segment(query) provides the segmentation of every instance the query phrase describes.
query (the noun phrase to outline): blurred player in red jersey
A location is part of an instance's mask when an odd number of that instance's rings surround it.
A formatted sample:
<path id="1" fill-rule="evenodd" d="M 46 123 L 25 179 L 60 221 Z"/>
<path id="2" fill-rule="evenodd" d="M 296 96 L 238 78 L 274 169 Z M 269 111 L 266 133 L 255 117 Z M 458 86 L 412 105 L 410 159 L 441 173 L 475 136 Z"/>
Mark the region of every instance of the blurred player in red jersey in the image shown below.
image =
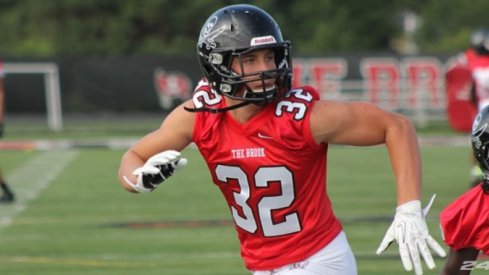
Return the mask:
<path id="1" fill-rule="evenodd" d="M 188 162 L 178 153 L 192 142 L 196 144 L 207 164 L 214 182 L 221 190 L 229 206 L 241 244 L 241 254 L 247 268 L 255 275 L 264 274 L 357 274 L 356 262 L 340 223 L 334 214 L 326 187 L 326 171 L 328 144 L 339 144 L 363 146 L 385 144 L 389 152 L 397 186 L 397 208 L 394 220 L 377 252 L 381 253 L 395 240 L 399 242 L 401 258 L 406 269 L 422 274 L 421 254 L 431 270 L 435 265 L 429 248 L 444 257 L 446 253 L 429 234 L 421 204 L 421 162 L 415 129 L 410 121 L 397 114 L 386 112 L 369 103 L 343 103 L 321 100 L 313 87 L 291 88 L 292 68 L 289 41 L 285 41 L 275 20 L 265 11 L 251 5 L 232 5 L 219 10 L 210 16 L 202 28 L 197 46 L 197 55 L 205 78 L 196 87 L 193 98 L 172 111 L 163 122 L 160 128 L 144 137 L 123 155 L 119 171 L 119 179 L 125 189 L 131 192 L 149 192 Z"/>
<path id="2" fill-rule="evenodd" d="M 477 116 L 473 124 L 472 131 L 472 145 L 474 156 L 480 166 L 483 173 L 483 180 L 479 184 L 462 195 L 444 209 L 440 215 L 440 221 L 445 243 L 451 248 L 445 265 L 442 274 L 446 275 L 453 274 L 470 274 L 471 270 L 476 266 L 476 261 L 480 251 L 489 256 L 489 126 L 489 106 L 485 106 Z"/>
<path id="3" fill-rule="evenodd" d="M 448 101 L 448 106 L 447 110 L 449 121 L 454 129 L 461 132 L 470 132 L 473 121 L 477 112 L 489 105 L 489 30 L 480 29 L 473 32 L 470 39 L 471 47 L 458 55 L 453 64 L 450 64 L 446 74 L 446 82 Z M 471 186 L 478 184 L 482 178 L 482 174 L 478 164 L 472 157 L 471 182 Z"/>
<path id="4" fill-rule="evenodd" d="M 4 129 L 4 123 L 5 103 L 5 99 L 4 82 L 5 74 L 3 64 L 1 60 L 0 61 L 0 138 L 3 137 Z M 10 189 L 4 178 L 2 173 L 0 169 L 0 189 L 2 190 L 2 194 L 0 197 L 0 203 L 9 203 L 14 201 L 14 195 Z"/>

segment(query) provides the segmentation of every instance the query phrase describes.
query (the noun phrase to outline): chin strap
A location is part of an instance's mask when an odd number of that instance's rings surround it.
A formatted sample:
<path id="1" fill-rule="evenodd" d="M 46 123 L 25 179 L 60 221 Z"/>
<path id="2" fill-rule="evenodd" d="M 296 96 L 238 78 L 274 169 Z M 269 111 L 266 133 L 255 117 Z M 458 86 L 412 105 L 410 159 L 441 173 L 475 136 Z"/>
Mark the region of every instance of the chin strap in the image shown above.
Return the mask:
<path id="1" fill-rule="evenodd" d="M 210 108 L 206 107 L 196 108 L 189 108 L 185 106 L 184 107 L 185 110 L 189 112 L 209 112 L 215 114 L 225 112 L 227 111 L 236 109 L 247 105 L 251 103 L 253 103 L 249 101 L 243 101 L 239 103 L 234 105 L 222 108 L 216 109 L 218 108 Z"/>

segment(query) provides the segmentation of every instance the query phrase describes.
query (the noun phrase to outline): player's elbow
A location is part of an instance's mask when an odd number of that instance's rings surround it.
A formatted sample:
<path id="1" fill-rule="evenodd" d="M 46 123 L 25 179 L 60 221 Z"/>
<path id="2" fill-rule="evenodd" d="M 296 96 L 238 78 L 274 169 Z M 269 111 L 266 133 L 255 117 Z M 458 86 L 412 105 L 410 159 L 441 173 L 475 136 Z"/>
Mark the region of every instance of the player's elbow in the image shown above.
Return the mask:
<path id="1" fill-rule="evenodd" d="M 391 134 L 396 137 L 405 137 L 403 138 L 409 137 L 416 138 L 416 130 L 414 125 L 411 120 L 404 116 L 397 114 L 393 114 L 392 118 L 391 118 L 387 133 L 388 135 Z"/>
<path id="2" fill-rule="evenodd" d="M 401 115 L 396 115 L 397 124 L 398 124 L 401 129 L 407 132 L 410 132 L 415 133 L 416 131 L 415 127 L 412 121 L 406 117 Z"/>

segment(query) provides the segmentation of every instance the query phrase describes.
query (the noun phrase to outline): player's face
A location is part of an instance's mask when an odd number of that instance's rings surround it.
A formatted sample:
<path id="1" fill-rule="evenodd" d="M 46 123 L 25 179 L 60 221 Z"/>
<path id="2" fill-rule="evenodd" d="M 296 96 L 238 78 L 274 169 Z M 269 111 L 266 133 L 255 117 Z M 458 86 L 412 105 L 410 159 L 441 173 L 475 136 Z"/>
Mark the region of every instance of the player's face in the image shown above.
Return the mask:
<path id="1" fill-rule="evenodd" d="M 241 59 L 235 56 L 231 65 L 231 69 L 239 75 L 246 75 L 255 74 L 251 76 L 246 76 L 242 77 L 242 80 L 247 80 L 257 78 L 256 72 L 257 73 L 264 71 L 272 70 L 276 69 L 275 56 L 275 52 L 271 49 L 262 49 L 253 51 L 242 56 Z M 258 80 L 247 83 L 247 84 L 251 89 L 259 91 L 263 91 L 262 86 L 263 84 L 261 80 Z M 272 86 L 276 83 L 274 79 L 269 79 L 264 82 L 266 86 Z"/>

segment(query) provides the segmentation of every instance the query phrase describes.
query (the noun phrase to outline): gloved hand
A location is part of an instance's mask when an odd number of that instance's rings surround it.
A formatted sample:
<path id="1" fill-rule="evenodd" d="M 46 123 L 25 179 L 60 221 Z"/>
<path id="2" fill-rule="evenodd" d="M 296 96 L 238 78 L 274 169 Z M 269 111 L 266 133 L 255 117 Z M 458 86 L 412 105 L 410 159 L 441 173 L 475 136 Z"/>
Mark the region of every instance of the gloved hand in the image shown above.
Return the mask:
<path id="1" fill-rule="evenodd" d="M 157 154 L 148 159 L 142 167 L 136 169 L 133 173 L 137 178 L 137 182 L 133 183 L 125 177 L 124 178 L 129 185 L 136 191 L 140 193 L 151 192 L 160 184 L 174 173 L 174 171 L 184 167 L 188 162 L 186 158 L 181 158 L 180 152 L 172 150 L 168 150 Z"/>
<path id="2" fill-rule="evenodd" d="M 425 218 L 436 196 L 434 194 L 427 207 L 422 210 L 420 201 L 416 200 L 405 203 L 397 207 L 394 219 L 376 252 L 378 255 L 385 251 L 394 240 L 398 241 L 400 257 L 405 270 L 409 271 L 413 270 L 414 264 L 414 270 L 417 275 L 423 274 L 420 256 L 421 253 L 429 269 L 433 269 L 435 264 L 430 251 L 430 247 L 434 251 L 441 257 L 445 257 L 446 253 L 443 249 L 429 233 Z"/>

